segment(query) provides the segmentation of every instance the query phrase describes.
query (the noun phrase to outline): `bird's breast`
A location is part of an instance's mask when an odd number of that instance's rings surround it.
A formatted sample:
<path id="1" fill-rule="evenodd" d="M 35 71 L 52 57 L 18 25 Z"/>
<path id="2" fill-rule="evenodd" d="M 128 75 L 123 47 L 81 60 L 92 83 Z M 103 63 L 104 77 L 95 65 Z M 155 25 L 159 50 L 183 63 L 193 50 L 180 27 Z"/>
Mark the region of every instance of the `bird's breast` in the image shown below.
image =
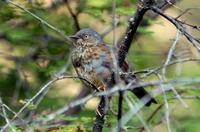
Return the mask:
<path id="1" fill-rule="evenodd" d="M 72 61 L 75 68 L 79 68 L 83 71 L 81 72 L 85 71 L 86 72 L 91 72 L 93 68 L 91 64 L 93 60 L 93 57 L 92 52 L 93 52 L 91 48 L 87 48 L 77 47 L 72 53 Z"/>
<path id="2" fill-rule="evenodd" d="M 97 86 L 100 87 L 102 86 L 104 81 L 107 79 L 111 78 L 112 70 L 111 71 L 112 65 L 111 67 L 112 61 L 110 57 L 109 51 L 96 46 L 97 47 L 92 47 L 84 48 L 80 47 L 75 49 L 74 50 L 72 53 L 72 61 L 78 75 L 90 81 Z"/>

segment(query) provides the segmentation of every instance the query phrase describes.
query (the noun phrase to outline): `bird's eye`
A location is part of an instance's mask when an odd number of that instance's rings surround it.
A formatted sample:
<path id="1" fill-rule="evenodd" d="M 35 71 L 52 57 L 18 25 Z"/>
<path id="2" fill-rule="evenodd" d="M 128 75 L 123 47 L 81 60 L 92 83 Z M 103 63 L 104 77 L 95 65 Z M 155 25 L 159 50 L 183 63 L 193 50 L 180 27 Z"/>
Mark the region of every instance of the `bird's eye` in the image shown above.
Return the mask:
<path id="1" fill-rule="evenodd" d="M 85 35 L 84 38 L 86 38 L 86 39 L 90 37 L 87 35 Z"/>

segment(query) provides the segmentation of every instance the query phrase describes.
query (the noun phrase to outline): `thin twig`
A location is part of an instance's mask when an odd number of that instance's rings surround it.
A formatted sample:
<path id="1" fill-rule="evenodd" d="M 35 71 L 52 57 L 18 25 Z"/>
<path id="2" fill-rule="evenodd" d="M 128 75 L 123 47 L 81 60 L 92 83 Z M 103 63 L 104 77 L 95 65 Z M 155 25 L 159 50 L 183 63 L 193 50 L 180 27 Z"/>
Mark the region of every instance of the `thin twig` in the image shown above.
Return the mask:
<path id="1" fill-rule="evenodd" d="M 126 101 L 128 104 L 130 108 L 131 109 L 135 109 L 133 108 L 138 109 L 138 105 L 135 101 L 134 99 L 133 99 L 129 96 L 128 96 L 124 99 L 126 99 Z M 142 115 L 139 114 L 141 113 L 137 113 L 136 115 L 139 119 L 142 124 L 143 124 L 143 129 L 144 127 L 147 132 L 151 132 L 151 131 L 148 125 L 147 126 L 147 122 L 143 119 Z"/>
<path id="2" fill-rule="evenodd" d="M 64 32 L 55 27 L 44 20 L 38 16 L 31 12 L 25 8 L 14 2 L 10 0 L 6 0 L 6 2 L 11 4 L 12 5 L 13 5 L 18 8 L 22 10 L 35 18 L 40 22 L 48 27 L 59 34 L 60 36 L 61 34 L 61 38 L 62 37 L 66 40 L 70 42 L 71 42 L 69 38 L 66 36 Z"/>
<path id="3" fill-rule="evenodd" d="M 165 66 L 168 67 L 175 64 L 186 62 L 200 62 L 200 59 L 188 58 L 186 59 L 180 59 L 173 61 L 170 62 Z M 157 72 L 158 72 L 158 71 L 163 69 L 164 65 L 162 65 L 156 68 L 143 70 L 143 71 L 148 72 L 142 76 L 141 77 L 141 78 L 145 78 L 145 77 Z"/>
<path id="4" fill-rule="evenodd" d="M 165 104 L 160 104 L 153 112 L 147 119 L 146 122 L 149 123 L 152 119 L 163 106 Z M 140 128 L 140 132 L 143 132 L 144 128 L 144 126 Z"/>
<path id="5" fill-rule="evenodd" d="M 200 100 L 200 96 L 181 96 L 182 99 L 196 99 Z M 177 97 L 176 97 L 167 98 L 170 100 L 173 99 L 177 99 Z"/>
<path id="6" fill-rule="evenodd" d="M 169 104 L 167 98 L 166 91 L 165 93 L 165 88 L 163 84 L 160 84 L 160 87 L 162 91 L 163 95 L 164 102 L 166 110 L 165 115 L 166 119 L 167 127 L 168 132 L 169 132 L 173 131 L 171 129 L 170 118 L 169 120 L 170 113 Z M 164 81 L 163 77 L 159 74 L 156 75 L 159 77 L 160 81 Z M 170 88 L 171 90 L 171 85 Z M 166 79 L 165 80 L 166 82 Z"/>
<path id="7" fill-rule="evenodd" d="M 187 13 L 191 10 L 196 9 L 200 9 L 200 7 L 194 7 L 192 8 L 188 8 L 183 11 L 182 12 L 182 13 L 178 15 L 175 19 L 178 19 Z"/>
<path id="8" fill-rule="evenodd" d="M 94 89 L 97 89 L 94 85 L 85 79 L 79 77 L 69 76 L 62 76 L 64 75 L 57 77 L 53 79 L 44 85 L 32 98 L 28 100 L 24 106 L 15 114 L 11 121 L 14 121 L 18 116 L 20 119 L 20 115 L 24 112 L 23 111 L 28 108 L 29 105 L 33 103 L 33 105 L 36 100 L 38 106 L 39 103 L 44 97 L 49 90 L 50 86 L 52 86 L 54 82 L 67 78 L 77 79 L 81 79 L 92 86 L 96 88 Z M 8 127 L 9 124 L 8 123 L 1 129 L 4 130 Z"/>
<path id="9" fill-rule="evenodd" d="M 5 120 L 9 127 L 9 129 L 10 127 L 12 132 L 16 132 L 16 131 L 12 125 L 11 126 L 10 119 L 8 117 L 5 109 L 1 98 L 0 99 L 0 103 L 3 114 L 3 116 Z M 2 129 L 0 132 L 3 132 Z"/>
<path id="10" fill-rule="evenodd" d="M 79 14 L 76 14 L 73 12 L 71 7 L 69 3 L 69 0 L 65 0 L 66 5 L 68 10 L 74 21 L 74 24 L 77 32 L 78 31 L 80 30 L 80 27 L 77 16 Z"/>
<path id="11" fill-rule="evenodd" d="M 47 122 L 52 120 L 56 118 L 55 117 L 61 114 L 65 111 L 66 111 L 70 108 L 80 105 L 84 104 L 89 100 L 94 97 L 107 95 L 108 96 L 120 91 L 125 91 L 130 90 L 136 88 L 142 87 L 155 86 L 159 86 L 161 84 L 166 85 L 170 84 L 175 85 L 187 85 L 196 83 L 200 83 L 200 78 L 178 78 L 180 79 L 176 79 L 167 81 L 154 81 L 146 83 L 143 83 L 132 86 L 133 81 L 124 87 L 121 87 L 115 86 L 111 89 L 105 92 L 104 91 L 91 94 L 85 97 L 70 103 L 70 104 L 62 108 L 62 110 L 58 111 L 55 113 L 50 114 L 44 119 L 45 118 L 34 120 L 36 121 L 43 122 Z M 148 102 L 148 100 L 145 100 L 145 102 Z M 168 90 L 170 89 L 165 89 Z"/>
<path id="12" fill-rule="evenodd" d="M 152 114 L 148 117 L 146 122 L 149 123 L 156 114 L 163 106 L 163 104 L 160 104 Z"/>
<path id="13" fill-rule="evenodd" d="M 164 65 L 160 65 L 162 66 L 159 66 L 155 68 L 149 68 L 133 72 L 122 72 L 118 73 L 122 76 L 127 75 L 129 74 L 132 75 L 143 73 L 145 73 L 139 78 L 144 78 L 152 74 L 156 73 L 161 70 L 163 69 Z M 191 58 L 188 58 L 184 59 L 180 59 L 169 62 L 165 67 L 168 67 L 179 63 L 190 62 L 198 62 L 196 63 L 200 62 L 200 59 Z"/>
<path id="14" fill-rule="evenodd" d="M 171 60 L 175 49 L 177 44 L 178 44 L 178 42 L 180 38 L 180 32 L 178 29 L 177 32 L 176 37 L 172 45 L 169 50 L 166 61 L 165 61 L 162 71 L 162 79 L 166 80 L 165 73 L 166 75 L 166 66 L 168 65 Z M 177 97 L 177 99 L 178 97 L 180 101 L 183 105 L 183 106 L 187 108 L 187 104 L 183 101 L 178 93 L 172 85 L 171 88 L 172 86 L 172 90 Z"/>
<path id="15" fill-rule="evenodd" d="M 150 6 L 151 10 L 155 12 L 156 13 L 157 13 L 172 23 L 177 29 L 181 31 L 182 34 L 186 37 L 189 42 L 191 42 L 192 45 L 199 51 L 200 51 L 200 39 L 198 38 L 197 38 L 190 33 L 186 27 L 186 25 L 185 25 L 176 19 L 172 17 L 165 14 L 164 13 L 164 12 L 155 6 L 151 6 L 151 8 Z"/>

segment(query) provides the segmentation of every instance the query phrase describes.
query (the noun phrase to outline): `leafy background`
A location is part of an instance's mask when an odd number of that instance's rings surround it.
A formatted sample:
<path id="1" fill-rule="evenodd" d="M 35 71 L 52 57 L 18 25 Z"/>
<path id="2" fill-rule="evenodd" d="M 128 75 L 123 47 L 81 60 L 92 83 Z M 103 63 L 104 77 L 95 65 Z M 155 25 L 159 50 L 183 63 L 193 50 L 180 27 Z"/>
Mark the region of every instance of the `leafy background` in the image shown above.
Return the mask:
<path id="1" fill-rule="evenodd" d="M 63 71 L 75 75 L 74 70 L 70 61 L 70 52 L 71 48 L 70 44 L 65 42 L 63 38 L 28 14 L 13 6 L 8 4 L 4 1 L 0 1 L 0 94 L 3 102 L 9 106 L 15 111 L 22 107 L 26 100 L 30 98 L 49 80 L 57 74 Z M 152 19 L 145 17 L 146 27 L 145 24 L 139 28 L 137 37 L 134 38 L 134 43 L 129 52 L 128 59 L 129 63 L 133 66 L 136 71 L 148 68 L 152 68 L 160 65 L 165 61 L 166 56 L 176 34 L 176 29 L 167 21 L 160 17 Z M 113 18 L 112 0 L 71 0 L 69 3 L 73 11 L 78 14 L 78 21 L 81 28 L 90 27 L 94 29 L 100 33 L 104 33 L 106 29 L 112 26 Z M 30 1 L 20 0 L 14 0 L 18 3 L 57 28 L 62 30 L 68 35 L 74 34 L 77 31 L 74 25 L 74 21 L 66 7 L 62 2 L 55 4 L 50 0 L 34 0 Z M 36 110 L 36 116 L 42 116 L 60 108 L 70 102 L 73 98 L 77 96 L 81 90 L 81 83 L 77 80 L 65 79 L 55 83 Z M 170 116 L 171 126 L 174 131 L 188 131 L 197 132 L 200 128 L 199 123 L 200 117 L 199 108 L 200 110 L 199 99 L 185 100 L 189 108 L 184 108 L 178 100 L 174 100 L 170 101 Z M 94 98 L 86 103 L 81 112 L 73 116 L 61 116 L 56 118 L 70 121 L 70 124 L 60 128 L 60 132 L 68 130 L 75 131 L 77 126 L 86 131 L 90 131 L 94 121 L 96 104 L 98 104 L 98 98 Z M 135 12 L 137 0 L 116 0 L 116 14 L 119 22 L 115 32 L 117 40 L 123 35 L 127 26 L 127 20 Z M 190 77 L 192 78 L 200 76 L 200 68 L 198 63 L 190 62 L 175 65 L 168 68 L 167 73 L 167 78 Z M 178 58 L 196 58 L 200 57 L 199 53 L 192 47 L 184 37 L 181 37 L 176 50 Z M 184 0 L 176 4 L 176 6 L 166 10 L 166 13 L 175 16 L 181 12 L 180 9 L 184 9 L 190 7 L 200 7 L 200 0 L 193 1 Z M 159 122 L 164 119 L 165 108 L 162 108 L 148 125 L 155 131 L 167 131 L 166 122 Z M 200 10 L 191 10 L 189 14 L 185 15 L 183 19 L 195 25 L 200 25 Z M 185 95 L 199 95 L 199 84 L 194 86 L 184 86 L 178 87 L 178 91 Z M 134 117 L 127 125 L 128 131 L 138 131 L 138 127 L 143 126 L 137 117 Z M 107 131 L 116 124 L 116 117 L 113 113 L 109 113 L 104 130 Z M 155 110 L 156 106 L 149 108 L 144 108 L 140 113 L 145 120 L 152 111 Z M 112 45 L 113 42 L 113 31 L 105 36 L 104 40 Z M 155 80 L 158 79 L 154 76 L 150 76 L 143 81 Z M 117 102 L 113 98 L 113 109 L 117 110 Z M 161 94 L 157 99 L 161 103 L 163 103 L 163 98 Z M 2 125 L 5 123 L 4 118 L 0 117 L 0 122 Z M 175 95 L 168 92 L 168 97 L 172 97 Z M 128 108 L 127 104 L 124 104 L 124 110 Z M 196 35 L 200 35 L 198 31 Z"/>

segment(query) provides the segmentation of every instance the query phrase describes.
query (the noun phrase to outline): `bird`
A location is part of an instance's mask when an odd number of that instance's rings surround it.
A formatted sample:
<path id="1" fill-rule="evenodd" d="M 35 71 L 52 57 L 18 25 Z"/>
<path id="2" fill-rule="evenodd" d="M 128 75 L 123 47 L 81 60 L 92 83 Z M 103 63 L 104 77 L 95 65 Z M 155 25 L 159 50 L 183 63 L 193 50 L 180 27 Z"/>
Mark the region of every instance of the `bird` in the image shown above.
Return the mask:
<path id="1" fill-rule="evenodd" d="M 116 84 L 116 81 L 115 74 L 117 74 L 115 70 L 114 60 L 112 51 L 112 47 L 107 44 L 103 39 L 101 35 L 92 29 L 90 28 L 84 28 L 79 31 L 73 35 L 69 37 L 73 44 L 72 49 L 72 53 L 71 60 L 72 58 L 72 63 L 78 76 L 87 80 L 93 84 L 98 90 L 103 91 L 109 90 L 111 88 Z M 141 99 L 145 97 L 149 100 L 144 104 L 149 107 L 151 103 L 157 103 L 155 99 L 142 87 L 141 87 L 130 90 L 140 99 Z M 127 75 L 129 76 L 124 76 L 120 78 L 127 84 L 132 81 L 135 81 L 137 84 L 137 79 L 135 75 Z M 123 65 L 120 69 L 121 71 L 125 72 L 129 70 L 129 67 L 127 62 L 125 61 Z M 88 83 L 83 82 L 86 86 L 91 87 Z"/>

